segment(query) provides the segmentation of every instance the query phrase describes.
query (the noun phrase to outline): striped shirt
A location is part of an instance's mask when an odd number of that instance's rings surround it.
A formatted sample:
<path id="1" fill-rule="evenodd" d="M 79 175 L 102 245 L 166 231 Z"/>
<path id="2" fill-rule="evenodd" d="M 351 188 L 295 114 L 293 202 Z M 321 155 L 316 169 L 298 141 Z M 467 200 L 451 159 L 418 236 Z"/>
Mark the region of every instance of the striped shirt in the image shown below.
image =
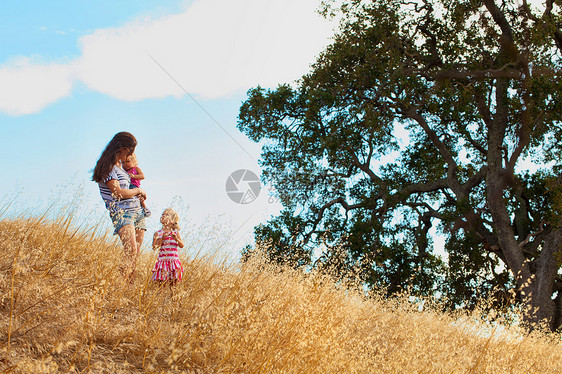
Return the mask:
<path id="1" fill-rule="evenodd" d="M 140 208 L 140 202 L 137 196 L 126 199 L 118 199 L 114 197 L 106 183 L 111 180 L 117 180 L 121 189 L 129 189 L 130 183 L 130 176 L 120 167 L 114 165 L 108 176 L 103 179 L 103 182 L 98 182 L 100 193 L 102 198 L 105 203 L 106 207 L 112 214 L 120 210 L 132 210 Z"/>

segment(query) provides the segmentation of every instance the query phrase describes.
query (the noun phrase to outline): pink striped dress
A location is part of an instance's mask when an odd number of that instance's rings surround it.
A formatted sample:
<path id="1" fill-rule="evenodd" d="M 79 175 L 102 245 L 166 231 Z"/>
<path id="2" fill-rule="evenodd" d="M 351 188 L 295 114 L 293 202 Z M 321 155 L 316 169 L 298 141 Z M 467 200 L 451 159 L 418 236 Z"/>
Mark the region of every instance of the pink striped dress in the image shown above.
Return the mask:
<path id="1" fill-rule="evenodd" d="M 163 241 L 159 251 L 159 255 L 152 271 L 153 272 L 152 279 L 153 280 L 161 281 L 174 280 L 180 281 L 182 277 L 183 268 L 179 258 L 178 248 L 178 244 L 176 240 L 169 236 L 167 236 Z M 159 239 L 164 234 L 164 230 L 159 230 L 157 233 Z"/>

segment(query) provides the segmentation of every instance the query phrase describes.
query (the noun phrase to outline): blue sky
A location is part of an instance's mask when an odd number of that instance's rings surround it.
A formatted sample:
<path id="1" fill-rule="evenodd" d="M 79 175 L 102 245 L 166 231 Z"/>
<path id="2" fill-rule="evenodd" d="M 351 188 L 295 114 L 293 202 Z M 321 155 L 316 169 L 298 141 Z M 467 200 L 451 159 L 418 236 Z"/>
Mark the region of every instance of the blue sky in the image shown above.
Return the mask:
<path id="1" fill-rule="evenodd" d="M 231 234 L 235 247 L 252 240 L 253 227 L 277 212 L 281 206 L 269 202 L 266 185 L 255 202 L 244 205 L 233 203 L 224 191 L 228 175 L 238 169 L 249 169 L 259 174 L 260 145 L 252 143 L 236 129 L 236 117 L 247 90 L 254 86 L 273 87 L 280 83 L 292 82 L 307 72 L 315 57 L 328 44 L 334 25 L 315 14 L 319 0 L 125 0 L 23 1 L 4 3 L 0 18 L 0 153 L 3 182 L 0 186 L 0 204 L 18 194 L 16 203 L 7 214 L 15 214 L 27 209 L 38 213 L 60 193 L 66 201 L 77 195 L 81 196 L 82 215 L 92 212 L 110 227 L 95 183 L 90 182 L 92 168 L 106 144 L 117 131 L 131 131 L 137 138 L 139 163 L 148 178 L 142 184 L 149 196 L 148 203 L 156 214 L 150 221 L 149 231 L 157 228 L 159 215 L 168 205 L 176 205 L 191 226 L 206 225 L 209 219 Z"/>

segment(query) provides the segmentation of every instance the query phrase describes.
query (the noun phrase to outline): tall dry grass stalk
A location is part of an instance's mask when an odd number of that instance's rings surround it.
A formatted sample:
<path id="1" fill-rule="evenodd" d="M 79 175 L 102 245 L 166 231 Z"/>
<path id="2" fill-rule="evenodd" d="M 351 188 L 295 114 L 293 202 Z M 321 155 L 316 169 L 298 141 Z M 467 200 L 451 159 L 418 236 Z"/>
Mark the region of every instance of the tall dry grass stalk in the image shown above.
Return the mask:
<path id="1" fill-rule="evenodd" d="M 207 251 L 196 256 L 184 254 L 184 280 L 177 286 L 173 300 L 166 288 L 161 289 L 148 280 L 156 254 L 144 250 L 139 263 L 139 278 L 131 287 L 123 287 L 117 268 L 122 254 L 121 244 L 97 226 L 74 228 L 68 214 L 57 219 L 25 218 L 0 220 L 0 370 L 14 373 L 91 372 L 99 373 L 168 372 L 209 373 L 457 373 L 549 373 L 562 372 L 562 347 L 554 335 L 526 335 L 494 331 L 487 335 L 481 334 L 477 324 L 432 311 L 419 312 L 407 303 L 367 299 L 356 293 L 336 286 L 327 278 L 268 267 L 258 259 L 243 265 L 234 265 Z"/>

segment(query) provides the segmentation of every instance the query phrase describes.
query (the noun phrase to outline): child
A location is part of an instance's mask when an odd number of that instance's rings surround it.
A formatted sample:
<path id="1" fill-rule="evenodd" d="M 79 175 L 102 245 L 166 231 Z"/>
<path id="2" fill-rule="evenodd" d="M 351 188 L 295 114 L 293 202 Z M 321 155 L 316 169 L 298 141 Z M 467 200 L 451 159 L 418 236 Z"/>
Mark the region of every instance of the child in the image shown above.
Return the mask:
<path id="1" fill-rule="evenodd" d="M 135 154 L 131 153 L 126 159 L 126 161 L 122 163 L 123 168 L 128 174 L 131 180 L 130 188 L 140 188 L 141 180 L 146 178 L 145 177 L 142 171 L 138 166 L 138 162 Z M 140 202 L 143 209 L 145 217 L 149 217 L 151 215 L 151 211 L 147 208 L 143 199 L 142 198 Z"/>
<path id="2" fill-rule="evenodd" d="M 153 240 L 153 250 L 159 249 L 159 255 L 152 271 L 152 280 L 167 283 L 172 287 L 182 278 L 183 268 L 178 255 L 178 247 L 183 249 L 184 245 L 178 230 L 179 215 L 172 209 L 168 208 L 163 213 L 160 219 L 163 228 L 154 233 Z"/>

